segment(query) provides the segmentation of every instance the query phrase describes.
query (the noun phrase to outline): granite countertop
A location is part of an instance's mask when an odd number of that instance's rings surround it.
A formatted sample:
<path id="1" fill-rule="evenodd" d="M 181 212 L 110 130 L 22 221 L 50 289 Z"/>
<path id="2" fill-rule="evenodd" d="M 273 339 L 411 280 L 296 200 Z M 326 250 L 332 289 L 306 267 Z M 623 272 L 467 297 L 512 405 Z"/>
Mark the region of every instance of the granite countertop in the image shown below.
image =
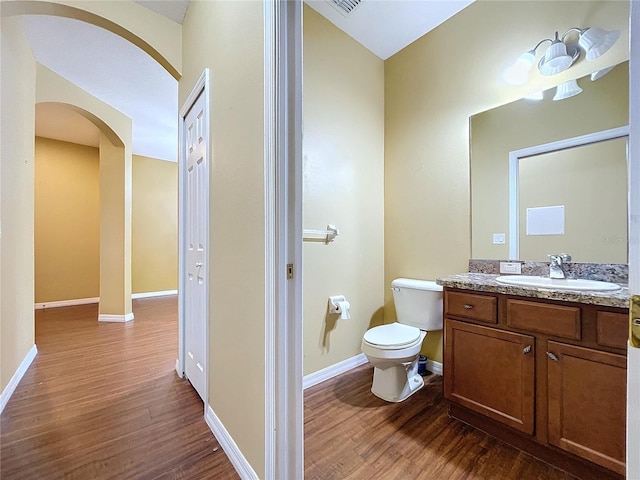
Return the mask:
<path id="1" fill-rule="evenodd" d="M 464 273 L 437 278 L 436 283 L 445 287 L 468 290 L 497 293 L 563 301 L 598 305 L 623 308 L 628 308 L 630 295 L 628 285 L 619 283 L 621 290 L 612 292 L 599 292 L 568 290 L 553 290 L 535 287 L 516 286 L 500 284 L 495 279 L 500 275 L 481 273 Z"/>

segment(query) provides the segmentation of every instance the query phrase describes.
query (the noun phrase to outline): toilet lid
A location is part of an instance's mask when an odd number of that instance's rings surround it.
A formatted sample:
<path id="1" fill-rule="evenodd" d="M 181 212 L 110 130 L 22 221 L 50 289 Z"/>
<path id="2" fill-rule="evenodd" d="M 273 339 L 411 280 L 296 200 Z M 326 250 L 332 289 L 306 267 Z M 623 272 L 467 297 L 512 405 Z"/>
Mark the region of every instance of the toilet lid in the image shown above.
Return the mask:
<path id="1" fill-rule="evenodd" d="M 420 337 L 420 331 L 418 328 L 398 323 L 394 323 L 392 324 L 378 326 L 368 330 L 364 335 L 364 341 L 372 345 L 389 346 L 404 346 L 416 342 Z"/>

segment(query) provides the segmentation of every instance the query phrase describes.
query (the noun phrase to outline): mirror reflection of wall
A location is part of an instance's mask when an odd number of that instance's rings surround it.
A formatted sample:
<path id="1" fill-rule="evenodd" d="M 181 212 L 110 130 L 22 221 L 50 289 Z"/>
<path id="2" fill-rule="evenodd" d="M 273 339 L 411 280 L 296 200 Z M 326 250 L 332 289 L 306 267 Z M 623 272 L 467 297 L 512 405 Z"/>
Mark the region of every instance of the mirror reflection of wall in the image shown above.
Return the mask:
<path id="1" fill-rule="evenodd" d="M 519 250 L 521 258 L 536 261 L 547 261 L 548 253 L 560 253 L 558 246 L 562 246 L 561 251 L 570 253 L 573 261 L 600 263 L 627 263 L 627 165 L 626 156 L 627 138 L 625 137 L 521 159 L 519 163 Z M 563 207 L 564 220 L 561 234 L 540 228 L 540 224 L 532 225 L 536 219 L 532 214 L 553 217 L 554 210 L 540 207 Z"/>
<path id="2" fill-rule="evenodd" d="M 583 92 L 576 96 L 559 101 L 552 101 L 556 88 L 545 91 L 541 101 L 522 99 L 473 116 L 470 121 L 470 148 L 472 257 L 480 259 L 509 259 L 509 152 L 627 125 L 628 121 L 628 62 L 624 62 L 596 81 L 591 81 L 589 76 L 577 80 Z M 518 259 L 544 261 L 547 253 L 557 253 L 571 250 L 565 244 L 566 236 L 555 235 L 547 237 L 548 242 L 544 247 L 544 259 L 539 254 L 523 250 Z M 580 246 L 577 251 L 584 251 L 586 259 L 573 257 L 575 261 L 605 263 L 626 263 L 626 232 L 623 244 L 625 253 L 623 261 L 617 253 L 610 257 L 606 253 L 596 254 L 594 248 Z M 611 244 L 619 241 L 620 234 L 606 226 L 607 231 L 597 236 L 604 250 L 610 250 Z M 581 174 L 577 171 L 565 171 L 562 183 L 568 191 L 574 190 Z M 597 187 L 603 199 L 605 192 L 620 188 L 615 184 L 607 186 L 603 175 Z M 505 243 L 494 243 L 494 234 L 505 234 Z M 584 217 L 588 212 L 588 208 L 579 208 L 577 214 Z M 626 166 L 626 154 L 615 163 Z M 559 241 L 555 243 L 551 242 L 552 237 Z M 621 214 L 626 218 L 626 208 Z M 567 224 L 574 221 L 567 217 Z M 619 207 L 611 205 L 611 211 Z M 576 207 L 570 210 L 576 214 Z M 576 152 L 586 151 L 578 148 Z M 626 197 L 626 185 L 623 192 Z"/>

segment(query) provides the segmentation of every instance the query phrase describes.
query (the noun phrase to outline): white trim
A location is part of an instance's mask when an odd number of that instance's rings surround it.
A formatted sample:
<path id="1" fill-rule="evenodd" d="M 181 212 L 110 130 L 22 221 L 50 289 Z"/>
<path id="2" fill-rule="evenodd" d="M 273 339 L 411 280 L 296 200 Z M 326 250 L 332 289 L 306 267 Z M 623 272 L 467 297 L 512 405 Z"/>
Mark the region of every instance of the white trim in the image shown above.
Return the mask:
<path id="1" fill-rule="evenodd" d="M 640 113 L 640 4 L 636 1 L 631 1 L 630 38 L 629 114 L 630 120 L 629 158 L 629 290 L 632 295 L 640 295 Z M 627 370 L 627 401 L 626 478 L 631 479 L 640 479 L 640 415 L 640 349 L 632 347 L 630 343 L 628 347 Z"/>
<path id="2" fill-rule="evenodd" d="M 163 296 L 177 295 L 178 291 L 179 290 L 168 290 L 164 291 L 156 291 L 150 292 L 136 293 L 132 294 L 131 297 L 132 299 L 149 298 Z"/>
<path id="3" fill-rule="evenodd" d="M 347 372 L 368 362 L 366 355 L 362 353 L 305 376 L 303 380 L 303 387 L 305 390 L 308 388 Z M 443 375 L 443 364 L 432 360 L 427 360 L 426 366 L 427 370 L 438 375 Z"/>
<path id="4" fill-rule="evenodd" d="M 264 4 L 265 124 L 265 279 L 266 283 L 265 328 L 265 480 L 304 478 L 303 456 L 304 442 L 302 371 L 302 175 L 302 2 L 284 2 L 277 0 L 269 0 Z M 286 279 L 287 264 L 293 264 L 293 279 Z"/>
<path id="5" fill-rule="evenodd" d="M 48 308 L 54 308 L 72 306 L 90 304 L 99 303 L 100 297 L 90 297 L 92 298 L 87 298 L 66 300 L 46 302 L 35 303 L 34 308 L 37 310 Z"/>
<path id="6" fill-rule="evenodd" d="M 630 77 L 629 83 L 630 93 L 629 111 L 630 119 L 630 132 L 628 145 L 629 159 L 629 273 L 629 288 L 631 294 L 640 295 L 640 104 L 640 59 L 640 4 L 635 1 L 631 1 L 631 17 L 630 30 L 631 34 Z M 636 478 L 640 478 L 640 456 L 635 455 L 639 463 Z M 639 444 L 634 452 L 640 451 Z M 636 411 L 634 417 L 640 418 Z M 640 424 L 638 433 L 640 438 Z"/>
<path id="7" fill-rule="evenodd" d="M 366 355 L 362 353 L 324 368 L 322 369 L 304 376 L 302 383 L 302 388 L 306 389 L 314 386 L 343 374 L 368 362 Z M 442 363 L 431 360 L 427 360 L 427 370 L 438 375 L 442 375 Z"/>
<path id="8" fill-rule="evenodd" d="M 638 413 L 640 409 L 640 382 L 638 380 L 640 369 L 640 348 L 633 348 L 629 342 L 628 348 L 627 369 L 627 425 L 626 448 L 626 479 L 636 479 L 640 478 L 640 457 L 637 452 L 640 447 L 640 419 Z"/>
<path id="9" fill-rule="evenodd" d="M 443 365 L 442 363 L 430 360 L 427 360 L 426 365 L 427 370 L 435 374 L 442 376 L 443 374 Z"/>
<path id="10" fill-rule="evenodd" d="M 0 395 L 0 413 L 2 413 L 6 405 L 26 372 L 32 363 L 38 353 L 36 345 L 33 345 L 28 352 L 18 367 L 18 368 L 11 378 L 9 382 Z"/>
<path id="11" fill-rule="evenodd" d="M 205 275 L 206 293 L 205 351 L 204 377 L 205 381 L 205 399 L 203 399 L 206 413 L 208 404 L 208 390 L 209 382 L 208 377 L 210 369 L 209 360 L 209 331 L 210 301 L 209 288 L 210 282 L 209 253 L 211 248 L 210 239 L 210 211 L 209 206 L 210 192 L 211 152 L 211 137 L 210 127 L 211 123 L 210 112 L 210 68 L 205 68 L 179 111 L 179 153 L 178 158 L 179 180 L 179 217 L 178 222 L 179 250 L 178 257 L 179 267 L 178 290 L 178 356 L 176 364 L 176 372 L 180 378 L 185 378 L 185 317 L 184 280 L 186 275 L 185 262 L 185 231 L 184 227 L 186 219 L 185 204 L 185 197 L 186 191 L 184 169 L 186 160 L 184 156 L 185 149 L 184 120 L 189 111 L 193 106 L 201 93 L 204 95 L 206 125 L 204 131 L 206 146 L 206 183 L 207 199 L 204 212 L 207 249 L 204 260 L 206 267 Z"/>
<path id="12" fill-rule="evenodd" d="M 132 312 L 124 315 L 104 314 L 99 314 L 98 319 L 99 322 L 108 322 L 123 323 L 131 321 L 134 319 L 134 315 Z"/>
<path id="13" fill-rule="evenodd" d="M 276 149 L 275 104 L 278 95 L 275 89 L 276 73 L 275 55 L 276 5 L 273 0 L 263 1 L 264 35 L 264 138 L 265 157 L 264 161 L 265 187 L 265 477 L 269 480 L 275 479 L 276 471 L 278 406 L 276 381 L 277 375 L 276 351 L 278 347 L 276 333 L 278 322 L 277 316 L 278 300 L 277 294 L 279 287 L 276 256 L 278 252 L 276 209 L 276 198 L 277 192 L 275 167 L 277 154 Z"/>
<path id="14" fill-rule="evenodd" d="M 258 480 L 258 476 L 242 453 L 233 439 L 211 407 L 207 405 L 205 411 L 205 420 L 207 424 L 242 480 Z"/>
<path id="15" fill-rule="evenodd" d="M 514 260 L 519 258 L 519 205 L 518 198 L 519 188 L 518 184 L 519 170 L 519 161 L 525 158 L 546 153 L 577 147 L 590 144 L 629 136 L 629 125 L 625 126 L 601 131 L 525 148 L 509 152 L 509 258 Z"/>
<path id="16" fill-rule="evenodd" d="M 310 374 L 303 377 L 303 388 L 306 389 L 328 380 L 355 368 L 368 362 L 368 361 L 364 353 L 359 354 Z"/>

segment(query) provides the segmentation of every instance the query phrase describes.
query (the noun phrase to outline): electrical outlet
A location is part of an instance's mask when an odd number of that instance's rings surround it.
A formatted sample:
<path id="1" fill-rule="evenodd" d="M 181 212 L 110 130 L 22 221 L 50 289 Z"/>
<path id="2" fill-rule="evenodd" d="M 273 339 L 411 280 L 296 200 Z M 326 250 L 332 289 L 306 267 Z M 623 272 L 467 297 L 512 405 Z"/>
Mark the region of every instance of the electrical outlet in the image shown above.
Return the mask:
<path id="1" fill-rule="evenodd" d="M 517 262 L 500 262 L 500 273 L 517 274 L 521 274 L 521 263 Z"/>

